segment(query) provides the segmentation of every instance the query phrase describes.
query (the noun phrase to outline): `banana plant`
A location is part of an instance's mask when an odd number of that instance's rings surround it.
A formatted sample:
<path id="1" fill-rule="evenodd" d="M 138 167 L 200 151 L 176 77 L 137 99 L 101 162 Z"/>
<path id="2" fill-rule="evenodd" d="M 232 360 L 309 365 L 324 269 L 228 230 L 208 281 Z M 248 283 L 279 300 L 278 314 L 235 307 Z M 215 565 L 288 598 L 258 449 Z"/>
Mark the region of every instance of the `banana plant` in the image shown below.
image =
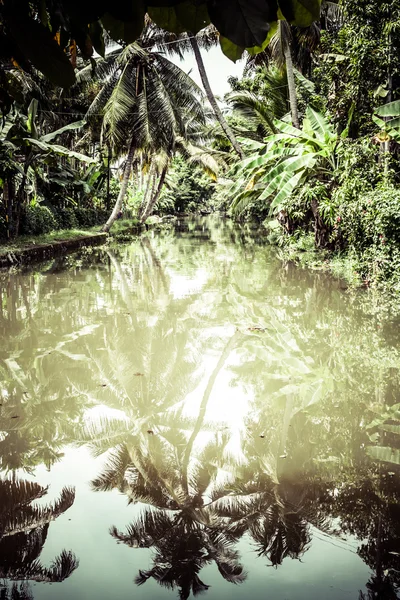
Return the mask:
<path id="1" fill-rule="evenodd" d="M 376 136 L 379 142 L 383 144 L 389 143 L 391 138 L 400 143 L 400 100 L 399 100 L 382 105 L 383 106 L 378 107 L 372 117 L 373 122 L 379 127 L 380 131 Z"/>
<path id="2" fill-rule="evenodd" d="M 343 138 L 347 137 L 349 126 L 339 135 L 334 129 L 325 116 L 308 106 L 301 130 L 297 129 L 283 119 L 274 121 L 275 133 L 267 137 L 263 143 L 253 142 L 248 143 L 249 148 L 257 151 L 242 162 L 236 175 L 237 181 L 232 190 L 234 198 L 231 207 L 231 212 L 237 215 L 243 212 L 252 202 L 265 203 L 269 206 L 271 213 L 278 212 L 283 201 L 289 197 L 295 188 L 311 176 L 327 177 L 332 178 L 339 170 L 339 155 L 338 150 Z M 352 116 L 350 112 L 349 123 Z"/>
<path id="3" fill-rule="evenodd" d="M 34 98 L 29 105 L 27 119 L 25 125 L 11 123 L 8 127 L 4 128 L 2 132 L 5 140 L 14 144 L 17 150 L 19 145 L 37 148 L 43 153 L 74 158 L 82 162 L 91 163 L 95 162 L 95 160 L 83 154 L 74 151 L 64 146 L 51 143 L 56 137 L 67 131 L 81 129 L 85 124 L 84 120 L 71 123 L 59 129 L 45 135 L 40 136 L 38 130 L 37 123 L 38 101 Z M 2 135 L 0 133 L 0 140 Z"/>

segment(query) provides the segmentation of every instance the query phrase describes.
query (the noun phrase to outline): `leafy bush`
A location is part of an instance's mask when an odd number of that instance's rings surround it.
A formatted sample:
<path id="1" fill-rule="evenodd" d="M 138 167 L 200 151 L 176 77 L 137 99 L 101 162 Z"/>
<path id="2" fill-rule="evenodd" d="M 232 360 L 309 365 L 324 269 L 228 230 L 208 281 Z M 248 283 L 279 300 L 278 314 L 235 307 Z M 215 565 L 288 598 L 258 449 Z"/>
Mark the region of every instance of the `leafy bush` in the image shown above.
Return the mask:
<path id="1" fill-rule="evenodd" d="M 91 227 L 100 224 L 104 223 L 107 219 L 107 215 L 105 211 L 99 210 L 92 208 L 78 208 L 74 210 L 79 227 Z"/>
<path id="2" fill-rule="evenodd" d="M 55 211 L 55 217 L 58 225 L 55 229 L 75 229 L 79 227 L 78 220 L 75 213 L 76 209 L 70 208 L 62 208 L 58 207 Z"/>
<path id="3" fill-rule="evenodd" d="M 48 233 L 57 228 L 57 222 L 53 213 L 49 208 L 40 204 L 34 204 L 27 207 L 22 217 L 20 227 L 20 233 L 28 235 L 39 235 L 44 233 Z"/>

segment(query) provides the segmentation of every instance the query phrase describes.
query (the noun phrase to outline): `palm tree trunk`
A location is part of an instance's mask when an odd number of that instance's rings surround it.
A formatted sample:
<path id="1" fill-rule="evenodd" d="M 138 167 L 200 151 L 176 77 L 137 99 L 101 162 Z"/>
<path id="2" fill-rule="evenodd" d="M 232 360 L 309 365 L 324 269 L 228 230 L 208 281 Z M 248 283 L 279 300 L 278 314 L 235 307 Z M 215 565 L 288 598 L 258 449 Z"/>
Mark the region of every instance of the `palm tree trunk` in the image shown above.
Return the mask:
<path id="1" fill-rule="evenodd" d="M 154 187 L 155 183 L 155 179 L 156 175 L 152 172 L 156 169 L 155 168 L 153 161 L 150 165 L 149 171 L 147 175 L 145 188 L 142 200 L 138 209 L 137 215 L 137 219 L 140 221 L 143 214 L 147 205 L 148 201 L 149 194 L 152 195 L 152 191 Z"/>
<path id="2" fill-rule="evenodd" d="M 168 168 L 169 167 L 165 166 L 161 174 L 157 188 L 157 189 L 154 195 L 152 195 L 144 212 L 140 220 L 143 224 L 151 214 L 159 198 L 164 183 Z"/>
<path id="3" fill-rule="evenodd" d="M 244 159 L 244 154 L 231 128 L 225 119 L 219 107 L 211 88 L 198 43 L 195 36 L 189 34 L 189 37 L 196 60 L 203 86 L 210 104 L 220 125 L 231 143 L 234 149 L 241 159 Z"/>
<path id="4" fill-rule="evenodd" d="M 297 96 L 294 75 L 293 63 L 291 51 L 290 44 L 287 44 L 284 51 L 286 66 L 288 84 L 290 109 L 291 115 L 292 125 L 297 128 L 300 128 L 298 112 Z"/>
<path id="5" fill-rule="evenodd" d="M 103 227 L 102 232 L 108 232 L 112 226 L 118 215 L 121 210 L 123 200 L 126 194 L 134 157 L 135 147 L 132 139 L 124 169 L 123 177 L 119 194 L 114 206 L 113 210 L 107 222 Z"/>

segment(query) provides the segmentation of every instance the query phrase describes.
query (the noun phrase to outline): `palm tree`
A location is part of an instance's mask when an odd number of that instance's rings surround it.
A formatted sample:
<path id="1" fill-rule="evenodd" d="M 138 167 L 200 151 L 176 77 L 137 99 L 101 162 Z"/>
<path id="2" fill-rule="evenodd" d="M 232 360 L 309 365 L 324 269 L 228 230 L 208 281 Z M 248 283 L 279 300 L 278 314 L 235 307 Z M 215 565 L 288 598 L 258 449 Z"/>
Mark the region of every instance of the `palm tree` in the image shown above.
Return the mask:
<path id="1" fill-rule="evenodd" d="M 244 158 L 243 150 L 237 140 L 233 130 L 226 120 L 213 93 L 208 77 L 201 53 L 201 48 L 207 50 L 219 44 L 219 34 L 216 28 L 212 24 L 205 28 L 195 35 L 190 32 L 178 35 L 166 31 L 162 29 L 149 19 L 147 21 L 140 40 L 141 45 L 148 48 L 156 48 L 161 52 L 165 52 L 171 55 L 177 55 L 182 59 L 185 52 L 191 49 L 195 57 L 202 83 L 208 100 L 211 106 L 215 116 L 227 138 L 240 159 Z"/>
<path id="2" fill-rule="evenodd" d="M 262 88 L 260 94 L 256 94 L 252 91 L 241 88 L 240 83 L 237 84 L 233 78 L 230 81 L 234 91 L 228 94 L 225 98 L 232 107 L 234 111 L 238 113 L 252 129 L 251 131 L 239 130 L 236 127 L 235 132 L 244 137 L 261 141 L 268 135 L 277 131 L 273 120 L 282 118 L 287 112 L 287 77 L 286 72 L 272 64 L 262 69 Z M 235 89 L 236 85 L 239 89 Z"/>
<path id="3" fill-rule="evenodd" d="M 119 213 L 126 193 L 129 179 L 135 159 L 141 156 L 162 156 L 162 167 L 154 165 L 154 183 L 150 189 L 150 198 L 139 217 L 142 222 L 147 218 L 158 198 L 167 172 L 169 161 L 176 149 L 177 138 L 187 138 L 187 123 L 190 119 L 204 124 L 205 119 L 200 90 L 188 75 L 159 52 L 149 51 L 138 43 L 132 43 L 122 50 L 113 51 L 103 62 L 99 61 L 104 75 L 104 86 L 88 110 L 88 119 L 96 117 L 98 113 L 104 112 L 102 131 L 104 140 L 112 147 L 115 156 L 127 153 L 126 157 L 120 191 L 113 210 L 103 230 L 108 231 Z"/>

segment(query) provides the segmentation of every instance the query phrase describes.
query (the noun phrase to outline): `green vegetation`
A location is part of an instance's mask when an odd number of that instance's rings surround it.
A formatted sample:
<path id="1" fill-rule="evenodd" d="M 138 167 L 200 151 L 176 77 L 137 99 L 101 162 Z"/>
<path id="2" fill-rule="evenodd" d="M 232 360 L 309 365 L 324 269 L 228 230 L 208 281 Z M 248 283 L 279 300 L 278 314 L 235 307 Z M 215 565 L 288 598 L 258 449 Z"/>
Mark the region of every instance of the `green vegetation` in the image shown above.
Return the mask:
<path id="1" fill-rule="evenodd" d="M 70 29 L 71 6 L 63 5 L 64 21 L 58 21 L 51 2 L 21 3 L 26 40 L 16 31 L 15 10 L 8 0 L 0 6 L 3 78 L 0 82 L 2 118 L 0 136 L 0 238 L 9 241 L 21 235 L 41 235 L 60 229 L 86 229 L 99 224 L 107 232 L 122 215 L 144 224 L 152 215 L 203 213 L 222 208 L 234 219 L 263 221 L 266 236 L 285 258 L 341 274 L 352 284 L 400 289 L 398 222 L 400 169 L 400 9 L 377 0 L 329 2 L 266 2 L 263 23 L 258 20 L 262 4 L 257 1 L 239 15 L 236 2 L 228 10 L 199 3 L 195 12 L 191 2 L 141 5 L 135 13 L 89 2 L 85 13 L 73 14 L 74 41 Z M 219 43 L 227 54 L 236 59 L 244 53 L 245 65 L 243 78 L 231 78 L 224 111 L 212 92 L 201 53 Z M 170 58 L 181 57 L 193 52 L 205 92 Z M 47 45 L 48 59 L 32 49 L 35 40 L 48 38 L 49 31 L 56 34 Z M 95 48 L 98 54 L 87 63 Z"/>

